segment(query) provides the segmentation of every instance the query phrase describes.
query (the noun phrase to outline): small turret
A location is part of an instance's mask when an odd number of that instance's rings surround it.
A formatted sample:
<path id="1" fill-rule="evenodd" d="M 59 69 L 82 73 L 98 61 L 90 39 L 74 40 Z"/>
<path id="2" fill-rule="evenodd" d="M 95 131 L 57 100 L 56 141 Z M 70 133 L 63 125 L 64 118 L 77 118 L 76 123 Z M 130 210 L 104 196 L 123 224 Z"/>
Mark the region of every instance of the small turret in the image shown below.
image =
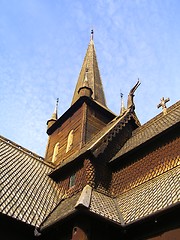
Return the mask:
<path id="1" fill-rule="evenodd" d="M 47 129 L 48 129 L 55 123 L 58 118 L 58 108 L 59 98 L 57 98 L 54 112 L 53 112 L 52 116 L 47 122 Z"/>

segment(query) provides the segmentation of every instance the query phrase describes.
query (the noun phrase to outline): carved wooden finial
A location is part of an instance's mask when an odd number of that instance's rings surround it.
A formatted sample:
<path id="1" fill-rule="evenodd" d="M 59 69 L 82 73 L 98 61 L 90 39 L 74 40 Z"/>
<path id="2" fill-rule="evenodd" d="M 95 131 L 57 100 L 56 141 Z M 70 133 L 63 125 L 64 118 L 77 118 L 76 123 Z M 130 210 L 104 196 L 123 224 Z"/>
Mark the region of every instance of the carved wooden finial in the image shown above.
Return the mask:
<path id="1" fill-rule="evenodd" d="M 124 106 L 123 93 L 120 93 L 121 99 L 121 104 L 120 115 L 123 115 L 126 110 L 125 106 Z"/>
<path id="2" fill-rule="evenodd" d="M 162 108 L 164 116 L 167 112 L 167 109 L 166 104 L 169 100 L 170 102 L 170 98 L 165 99 L 163 96 L 162 99 L 159 100 L 161 101 L 157 106 L 157 108 L 163 107 Z"/>
<path id="3" fill-rule="evenodd" d="M 128 95 L 128 99 L 127 106 L 128 109 L 131 108 L 134 110 L 135 109 L 134 100 L 133 102 L 134 94 L 136 90 L 139 86 L 141 84 L 139 80 L 139 77 L 138 80 L 136 84 L 134 86 L 130 91 Z"/>

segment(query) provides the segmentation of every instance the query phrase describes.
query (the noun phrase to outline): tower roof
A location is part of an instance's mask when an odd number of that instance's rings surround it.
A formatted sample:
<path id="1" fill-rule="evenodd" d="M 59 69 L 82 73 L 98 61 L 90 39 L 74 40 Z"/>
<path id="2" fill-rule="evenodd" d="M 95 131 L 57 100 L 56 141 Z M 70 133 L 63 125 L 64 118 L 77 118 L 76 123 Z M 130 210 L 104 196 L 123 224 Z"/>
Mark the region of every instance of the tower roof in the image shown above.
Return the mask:
<path id="1" fill-rule="evenodd" d="M 91 35 L 90 42 L 88 46 L 87 50 L 83 63 L 79 76 L 76 86 L 74 94 L 72 101 L 72 105 L 73 104 L 78 100 L 79 96 L 78 91 L 84 84 L 84 80 L 86 73 L 86 72 L 88 68 L 87 81 L 88 79 L 89 88 L 91 88 L 92 92 L 92 99 L 96 100 L 99 103 L 106 107 L 106 102 L 103 89 L 102 83 L 99 70 L 96 54 L 93 38 L 93 31 L 91 31 Z"/>

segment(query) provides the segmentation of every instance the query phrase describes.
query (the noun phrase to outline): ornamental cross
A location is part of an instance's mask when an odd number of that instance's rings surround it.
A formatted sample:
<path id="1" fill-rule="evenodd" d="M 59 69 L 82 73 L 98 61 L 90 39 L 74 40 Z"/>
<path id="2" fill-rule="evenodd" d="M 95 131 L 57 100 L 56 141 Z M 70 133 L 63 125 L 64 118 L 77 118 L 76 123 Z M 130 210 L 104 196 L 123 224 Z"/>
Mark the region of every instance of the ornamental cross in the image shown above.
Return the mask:
<path id="1" fill-rule="evenodd" d="M 167 112 L 167 109 L 166 104 L 169 100 L 170 102 L 170 98 L 164 99 L 164 97 L 162 97 L 161 101 L 157 106 L 157 108 L 163 107 L 162 108 L 164 116 Z"/>

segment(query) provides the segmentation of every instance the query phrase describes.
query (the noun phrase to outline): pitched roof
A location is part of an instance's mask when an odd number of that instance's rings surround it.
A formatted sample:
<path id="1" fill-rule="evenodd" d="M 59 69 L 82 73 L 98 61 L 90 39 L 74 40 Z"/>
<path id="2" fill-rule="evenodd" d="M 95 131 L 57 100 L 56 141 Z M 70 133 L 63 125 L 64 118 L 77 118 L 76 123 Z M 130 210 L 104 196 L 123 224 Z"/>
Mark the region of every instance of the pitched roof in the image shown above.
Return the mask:
<path id="1" fill-rule="evenodd" d="M 93 189 L 89 185 L 85 186 L 83 190 L 70 198 L 64 199 L 58 206 L 46 219 L 43 223 L 41 227 L 42 230 L 50 226 L 68 216 L 69 216 L 78 211 L 81 211 L 82 207 L 87 210 L 87 212 L 92 213 L 114 223 L 120 225 L 124 226 L 140 220 L 143 218 L 147 218 L 153 214 L 174 206 L 180 203 L 180 192 L 179 188 L 180 170 L 180 157 L 179 159 L 179 166 L 176 167 L 126 192 L 122 194 L 115 198 L 106 195 Z M 91 192 L 87 191 L 87 187 L 91 188 Z"/>
<path id="2" fill-rule="evenodd" d="M 62 220 L 67 217 L 75 213 L 76 213 L 82 209 L 84 210 L 86 209 L 88 213 L 93 213 L 98 216 L 100 216 L 106 219 L 114 222 L 120 224 L 121 222 L 121 218 L 118 210 L 113 198 L 110 197 L 96 191 L 91 188 L 90 186 L 86 185 L 82 191 L 78 193 L 77 193 L 71 197 L 66 199 L 63 199 L 55 209 L 45 220 L 42 224 L 41 226 L 41 230 L 43 230 L 48 227 L 49 227 L 57 222 Z M 82 203 L 82 198 L 89 198 L 89 204 Z M 89 197 L 89 192 L 86 192 L 87 187 L 91 189 L 90 191 L 90 195 Z"/>
<path id="3" fill-rule="evenodd" d="M 97 60 L 95 48 L 93 39 L 91 38 L 83 63 L 79 76 L 77 83 L 72 101 L 72 105 L 77 101 L 79 97 L 78 91 L 82 86 L 83 88 L 84 80 L 84 79 L 86 75 L 86 70 L 88 69 L 87 77 L 89 88 L 91 88 L 92 92 L 92 98 L 101 104 L 106 107 L 106 102 L 104 94 L 103 87 L 101 79 L 98 65 Z"/>
<path id="4" fill-rule="evenodd" d="M 57 184 L 50 179 L 47 175 L 52 169 L 49 165 L 44 163 L 42 158 L 35 154 L 27 150 L 12 142 L 7 139 L 0 136 L 0 174 L 1 192 L 0 209 L 1 213 L 17 219 L 34 226 L 39 226 L 43 220 L 53 209 L 59 202 L 62 194 L 58 188 Z"/>
<path id="5" fill-rule="evenodd" d="M 177 166 L 173 169 L 166 172 L 150 180 L 121 195 L 117 199 L 119 210 L 122 214 L 125 224 L 128 224 L 146 217 L 170 207 L 172 207 L 176 204 L 180 204 L 180 191 L 179 187 L 180 171 L 180 166 Z M 179 165 L 180 165 L 180 157 L 179 159 Z"/>
<path id="6" fill-rule="evenodd" d="M 120 150 L 113 158 L 111 161 L 112 162 L 116 159 L 129 152 L 145 143 L 151 139 L 165 131 L 170 128 L 179 123 L 180 119 L 180 100 L 173 105 L 167 109 L 167 114 L 163 116 L 163 113 L 158 114 L 157 116 L 138 128 L 133 131 L 132 136 L 124 145 Z"/>
<path id="7" fill-rule="evenodd" d="M 126 225 L 150 216 L 153 214 L 174 206 L 175 205 L 180 204 L 180 191 L 179 187 L 180 171 L 180 156 L 179 158 L 179 166 L 160 175 L 155 178 L 148 181 L 122 194 L 115 198 L 112 198 L 104 195 L 104 194 L 93 191 L 91 202 L 89 210 L 110 220 L 117 223 L 117 224 Z"/>
<path id="8" fill-rule="evenodd" d="M 42 223 L 40 227 L 42 228 L 40 229 L 44 229 L 56 223 L 57 222 L 62 220 L 75 212 L 76 212 L 75 206 L 77 202 L 79 197 L 80 197 L 81 192 L 78 193 L 68 198 L 62 200 L 56 207 L 46 218 Z"/>

